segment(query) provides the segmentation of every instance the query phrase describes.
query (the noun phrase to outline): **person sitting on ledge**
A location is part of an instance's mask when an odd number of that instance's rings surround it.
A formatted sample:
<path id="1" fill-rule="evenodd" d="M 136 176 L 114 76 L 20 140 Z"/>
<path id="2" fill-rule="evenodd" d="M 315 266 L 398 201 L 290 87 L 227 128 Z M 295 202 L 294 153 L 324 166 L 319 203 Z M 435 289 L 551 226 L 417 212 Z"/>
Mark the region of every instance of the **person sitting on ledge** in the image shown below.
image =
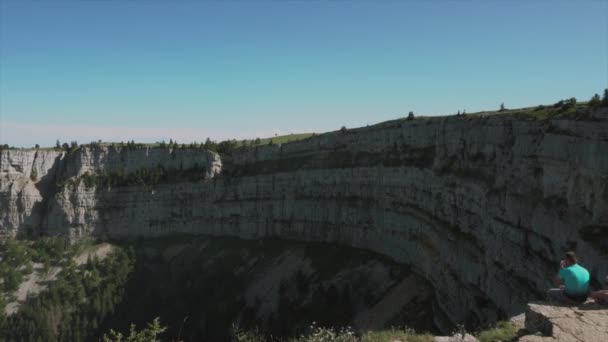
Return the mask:
<path id="1" fill-rule="evenodd" d="M 605 283 L 607 287 L 607 290 L 601 290 L 595 291 L 590 294 L 590 296 L 595 302 L 599 304 L 608 305 L 608 275 L 605 279 Z"/>
<path id="2" fill-rule="evenodd" d="M 567 252 L 564 259 L 560 261 L 560 270 L 557 277 L 557 280 L 560 285 L 560 288 L 553 288 L 548 290 L 548 294 L 549 298 L 563 304 L 579 304 L 585 302 L 589 294 L 589 287 L 590 275 L 588 271 L 577 263 L 577 258 L 575 252 Z"/>

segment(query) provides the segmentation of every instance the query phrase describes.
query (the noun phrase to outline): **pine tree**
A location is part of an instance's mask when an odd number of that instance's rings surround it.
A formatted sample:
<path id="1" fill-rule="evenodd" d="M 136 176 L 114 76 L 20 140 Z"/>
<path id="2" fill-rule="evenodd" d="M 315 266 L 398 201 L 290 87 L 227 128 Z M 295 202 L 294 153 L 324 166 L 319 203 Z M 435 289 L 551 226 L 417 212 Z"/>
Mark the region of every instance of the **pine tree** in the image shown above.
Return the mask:
<path id="1" fill-rule="evenodd" d="M 604 92 L 601 104 L 601 106 L 608 106 L 608 89 L 605 89 Z"/>
<path id="2" fill-rule="evenodd" d="M 596 93 L 590 100 L 588 103 L 589 106 L 594 107 L 601 105 L 602 102 L 601 101 L 600 96 Z"/>

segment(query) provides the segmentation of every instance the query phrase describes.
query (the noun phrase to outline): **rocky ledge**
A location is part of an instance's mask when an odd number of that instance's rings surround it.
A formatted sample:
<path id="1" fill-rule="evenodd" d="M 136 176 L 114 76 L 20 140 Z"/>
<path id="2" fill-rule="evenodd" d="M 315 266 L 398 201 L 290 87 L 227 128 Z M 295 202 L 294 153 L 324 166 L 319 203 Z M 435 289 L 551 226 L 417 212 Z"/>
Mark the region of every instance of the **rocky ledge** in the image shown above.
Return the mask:
<path id="1" fill-rule="evenodd" d="M 597 342 L 608 341 L 608 306 L 602 306 L 589 301 L 579 306 L 558 306 L 546 303 L 533 303 L 529 304 L 525 316 L 525 329 L 529 335 L 523 336 L 518 341 L 533 342 L 547 342 L 551 341 L 568 342 Z"/>
<path id="2" fill-rule="evenodd" d="M 519 331 L 519 337 L 510 341 L 528 342 L 608 342 L 608 306 L 596 304 L 591 300 L 579 306 L 562 306 L 550 303 L 537 302 L 528 304 L 527 311 L 510 319 Z M 477 338 L 469 334 L 456 334 L 452 336 L 435 336 L 435 342 L 480 342 Z"/>

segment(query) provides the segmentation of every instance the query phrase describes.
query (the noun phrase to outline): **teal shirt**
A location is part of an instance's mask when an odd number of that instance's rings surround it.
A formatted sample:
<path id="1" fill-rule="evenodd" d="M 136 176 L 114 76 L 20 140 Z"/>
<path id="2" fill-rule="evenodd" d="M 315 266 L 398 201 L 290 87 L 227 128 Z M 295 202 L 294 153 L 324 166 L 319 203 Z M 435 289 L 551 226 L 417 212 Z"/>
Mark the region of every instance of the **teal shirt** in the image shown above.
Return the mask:
<path id="1" fill-rule="evenodd" d="M 586 294 L 589 290 L 589 284 L 590 276 L 588 271 L 583 267 L 577 264 L 561 269 L 559 273 L 559 276 L 562 280 L 565 286 L 565 293 L 572 295 L 581 295 Z"/>

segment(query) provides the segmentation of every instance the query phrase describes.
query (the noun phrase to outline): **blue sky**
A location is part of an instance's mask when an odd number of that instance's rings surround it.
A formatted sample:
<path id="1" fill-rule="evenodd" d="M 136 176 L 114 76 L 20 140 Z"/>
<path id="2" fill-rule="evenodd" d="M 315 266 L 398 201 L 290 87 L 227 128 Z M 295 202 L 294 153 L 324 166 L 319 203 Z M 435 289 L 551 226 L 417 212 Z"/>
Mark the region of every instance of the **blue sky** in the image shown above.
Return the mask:
<path id="1" fill-rule="evenodd" d="M 498 108 L 502 101 L 508 108 L 552 102 L 574 96 L 584 101 L 608 86 L 608 1 L 380 1 L 372 4 L 360 1 L 258 2 L 132 1 L 87 1 L 51 2 L 0 0 L 0 142 L 18 146 L 53 145 L 56 139 L 86 142 L 96 139 L 150 141 L 173 138 L 181 141 L 252 137 L 295 132 L 319 132 L 374 123 L 401 116 L 412 110 L 417 114 L 435 115 Z"/>

